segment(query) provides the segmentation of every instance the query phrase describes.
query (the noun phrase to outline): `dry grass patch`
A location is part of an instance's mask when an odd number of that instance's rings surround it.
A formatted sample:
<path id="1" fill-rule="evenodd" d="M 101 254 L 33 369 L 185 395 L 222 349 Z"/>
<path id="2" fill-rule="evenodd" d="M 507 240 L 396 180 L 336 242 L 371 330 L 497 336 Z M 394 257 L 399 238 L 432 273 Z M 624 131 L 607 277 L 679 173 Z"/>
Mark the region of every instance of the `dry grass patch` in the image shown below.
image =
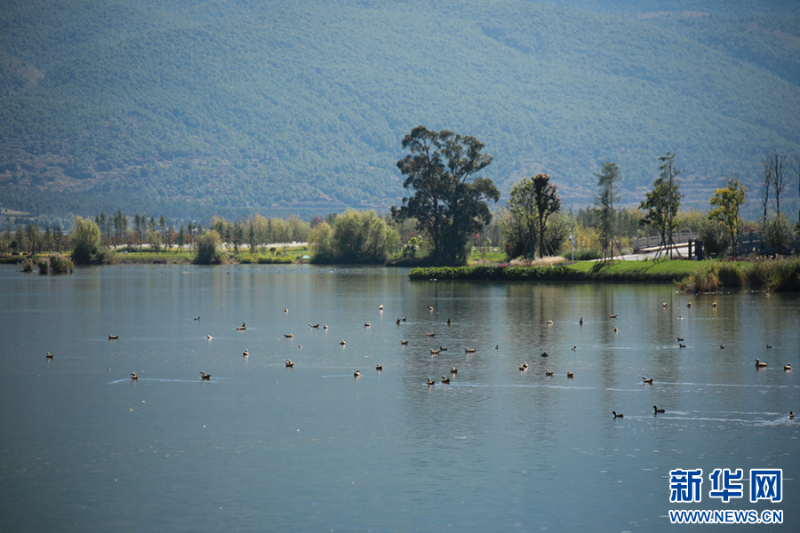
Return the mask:
<path id="1" fill-rule="evenodd" d="M 516 259 L 511 261 L 510 266 L 519 267 L 519 266 L 534 267 L 541 267 L 554 266 L 568 261 L 563 257 L 557 256 L 549 256 L 542 258 L 536 259 L 532 261 L 527 259 Z"/>

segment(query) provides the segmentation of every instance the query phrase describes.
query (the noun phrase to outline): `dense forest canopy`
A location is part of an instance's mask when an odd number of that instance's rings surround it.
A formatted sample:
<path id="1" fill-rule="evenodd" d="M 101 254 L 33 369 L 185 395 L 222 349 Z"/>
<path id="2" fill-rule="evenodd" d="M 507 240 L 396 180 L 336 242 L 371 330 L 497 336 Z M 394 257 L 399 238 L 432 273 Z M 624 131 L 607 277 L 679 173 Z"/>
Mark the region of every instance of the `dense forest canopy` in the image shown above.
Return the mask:
<path id="1" fill-rule="evenodd" d="M 395 165 L 402 154 L 400 139 L 415 126 L 451 130 L 478 137 L 495 160 L 486 173 L 506 198 L 513 183 L 543 171 L 553 177 L 566 206 L 591 204 L 600 161 L 616 161 L 621 173 L 623 204 L 637 205 L 658 173 L 658 157 L 671 150 L 682 173 L 685 205 L 708 205 L 708 199 L 731 173 L 750 186 L 761 180 L 763 156 L 770 150 L 793 155 L 800 146 L 800 7 L 771 0 L 726 2 L 666 0 L 517 2 L 513 1 L 247 1 L 63 0 L 6 0 L 0 15 L 0 205 L 37 213 L 88 214 L 119 209 L 186 218 L 208 218 L 212 213 L 234 219 L 254 214 L 309 217 L 350 207 L 386 210 L 402 198 L 402 179 Z"/>

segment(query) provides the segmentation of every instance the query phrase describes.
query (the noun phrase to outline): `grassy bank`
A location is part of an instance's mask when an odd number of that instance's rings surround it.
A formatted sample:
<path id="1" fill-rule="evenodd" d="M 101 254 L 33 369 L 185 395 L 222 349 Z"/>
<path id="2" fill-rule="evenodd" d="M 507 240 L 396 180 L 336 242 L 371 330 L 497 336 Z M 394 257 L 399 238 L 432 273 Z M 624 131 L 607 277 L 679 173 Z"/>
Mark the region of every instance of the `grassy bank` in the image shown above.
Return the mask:
<path id="1" fill-rule="evenodd" d="M 656 263 L 649 261 L 624 261 L 612 264 L 605 264 L 594 262 L 582 262 L 549 266 L 478 266 L 456 267 L 437 267 L 412 269 L 409 273 L 410 279 L 452 279 L 522 281 L 605 281 L 628 282 L 672 282 L 684 278 L 698 267 L 697 263 L 685 261 L 667 261 Z"/>
<path id="2" fill-rule="evenodd" d="M 763 288 L 778 291 L 800 291 L 800 258 L 733 262 L 705 261 L 698 262 L 677 260 L 656 262 L 650 261 L 623 261 L 614 263 L 580 262 L 572 264 L 542 267 L 500 266 L 435 267 L 415 268 L 409 271 L 409 278 L 413 280 L 430 280 L 546 281 L 613 282 L 640 282 L 675 283 L 686 292 L 713 291 L 725 287 L 731 288 L 740 287 Z"/>

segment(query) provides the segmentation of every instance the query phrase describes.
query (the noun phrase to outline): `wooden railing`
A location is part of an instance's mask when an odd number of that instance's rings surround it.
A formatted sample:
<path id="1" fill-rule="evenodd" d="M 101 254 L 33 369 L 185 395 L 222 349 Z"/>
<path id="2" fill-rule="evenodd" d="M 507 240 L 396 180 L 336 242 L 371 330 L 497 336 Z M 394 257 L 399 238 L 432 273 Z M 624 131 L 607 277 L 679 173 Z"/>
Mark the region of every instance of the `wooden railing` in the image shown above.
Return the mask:
<path id="1" fill-rule="evenodd" d="M 648 236 L 637 238 L 634 242 L 634 253 L 636 253 L 643 249 L 656 248 L 661 244 L 661 235 L 648 235 Z M 695 240 L 699 238 L 699 234 L 690 230 L 675 230 L 672 235 L 672 242 L 675 244 L 679 244 L 688 243 L 689 240 Z"/>
<path id="2" fill-rule="evenodd" d="M 737 255 L 760 254 L 766 254 L 770 255 L 780 253 L 784 254 L 791 253 L 800 253 L 800 240 L 795 240 L 789 243 L 786 247 L 781 250 L 775 247 L 769 245 L 766 241 L 762 241 L 760 233 L 751 232 L 740 234 L 737 250 Z"/>

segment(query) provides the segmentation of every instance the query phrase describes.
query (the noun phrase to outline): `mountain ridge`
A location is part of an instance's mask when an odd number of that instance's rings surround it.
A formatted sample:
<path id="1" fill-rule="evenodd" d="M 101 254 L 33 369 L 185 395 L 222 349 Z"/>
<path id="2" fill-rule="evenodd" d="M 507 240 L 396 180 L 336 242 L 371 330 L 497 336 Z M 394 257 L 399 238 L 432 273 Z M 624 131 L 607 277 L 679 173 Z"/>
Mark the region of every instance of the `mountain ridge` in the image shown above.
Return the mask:
<path id="1" fill-rule="evenodd" d="M 0 41 L 0 51 L 44 73 L 35 86 L 0 98 L 0 203 L 29 208 L 38 202 L 48 211 L 114 210 L 110 203 L 127 200 L 148 213 L 156 206 L 193 217 L 215 212 L 294 209 L 323 212 L 349 207 L 387 209 L 404 195 L 395 162 L 403 155 L 399 140 L 416 124 L 476 136 L 496 160 L 485 172 L 505 194 L 516 180 L 540 171 L 551 173 L 568 205 L 590 204 L 600 161 L 616 160 L 624 177 L 626 203 L 639 201 L 657 173 L 657 156 L 675 152 L 690 201 L 706 200 L 726 176 L 738 172 L 748 184 L 757 182 L 762 156 L 770 149 L 798 152 L 800 136 L 793 126 L 800 117 L 800 88 L 780 76 L 666 27 L 565 7 L 515 2 L 424 3 L 310 2 L 304 4 L 241 2 L 180 3 L 169 13 L 146 1 L 128 3 L 124 18 L 90 9 L 99 2 L 70 2 L 94 15 L 86 38 L 73 43 L 76 52 L 56 51 L 46 25 L 26 41 L 47 44 L 11 47 L 8 38 Z M 180 15 L 194 5 L 212 12 L 231 8 L 227 16 L 210 23 L 200 8 L 192 20 Z M 16 34 L 34 24 L 18 13 Z M 119 28 L 115 41 L 108 28 Z"/>

